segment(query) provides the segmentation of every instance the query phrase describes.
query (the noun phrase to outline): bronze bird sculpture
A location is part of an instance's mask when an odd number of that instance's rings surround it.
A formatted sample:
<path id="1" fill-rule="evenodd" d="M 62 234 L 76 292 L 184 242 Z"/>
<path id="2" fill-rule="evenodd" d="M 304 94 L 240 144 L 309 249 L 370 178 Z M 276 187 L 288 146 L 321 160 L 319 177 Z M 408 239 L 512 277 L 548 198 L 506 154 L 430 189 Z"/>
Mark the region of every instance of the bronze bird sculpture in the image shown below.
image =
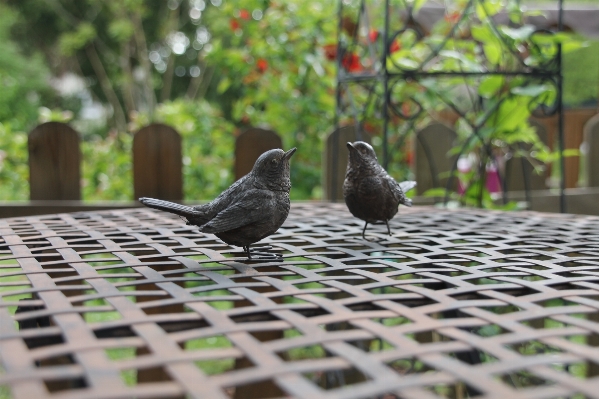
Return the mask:
<path id="1" fill-rule="evenodd" d="M 152 198 L 140 198 L 139 201 L 146 206 L 176 214 L 185 218 L 188 225 L 197 225 L 201 232 L 214 234 L 227 244 L 242 247 L 247 255 L 248 260 L 252 260 L 252 254 L 258 259 L 268 259 L 277 258 L 273 254 L 249 250 L 251 245 L 276 232 L 286 219 L 290 209 L 290 201 L 289 194 L 291 189 L 289 160 L 297 149 L 293 148 L 286 152 L 280 149 L 269 150 L 261 155 L 255 163 L 251 172 L 234 183 L 214 200 L 206 204 L 192 207 Z"/>
<path id="2" fill-rule="evenodd" d="M 366 240 L 365 233 L 368 223 L 374 223 L 381 220 L 386 224 L 389 236 L 391 234 L 388 221 L 393 218 L 398 211 L 399 204 L 412 206 L 412 201 L 405 196 L 406 192 L 416 186 L 416 181 L 405 181 L 399 184 L 391 177 L 379 163 L 372 146 L 362 141 L 357 141 L 353 143 L 348 142 L 349 158 L 343 188 L 344 199 L 349 210 L 356 218 L 366 221 L 361 236 Z"/>

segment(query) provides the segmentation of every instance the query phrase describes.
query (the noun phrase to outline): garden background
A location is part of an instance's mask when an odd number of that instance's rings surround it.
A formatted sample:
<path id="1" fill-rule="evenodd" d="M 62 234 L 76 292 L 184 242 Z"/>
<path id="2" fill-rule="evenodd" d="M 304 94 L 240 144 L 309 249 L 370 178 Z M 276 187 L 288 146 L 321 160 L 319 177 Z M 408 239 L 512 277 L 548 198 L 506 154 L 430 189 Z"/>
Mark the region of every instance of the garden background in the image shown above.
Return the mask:
<path id="1" fill-rule="evenodd" d="M 6 0 L 0 4 L 0 200 L 28 200 L 27 132 L 41 121 L 67 121 L 82 134 L 83 171 L 82 194 L 85 201 L 132 199 L 131 146 L 133 132 L 152 121 L 172 125 L 184 138 L 184 199 L 197 200 L 212 198 L 233 182 L 233 149 L 235 137 L 249 126 L 267 127 L 281 134 L 285 148 L 299 147 L 292 163 L 293 199 L 320 199 L 322 195 L 321 180 L 321 155 L 325 138 L 334 129 L 336 71 L 335 54 L 337 35 L 337 2 L 301 0 L 128 0 L 124 1 L 76 0 Z M 596 105 L 599 84 L 599 41 L 585 40 L 585 46 L 564 55 L 565 106 Z M 397 179 L 409 178 L 409 169 L 401 168 L 403 176 L 395 175 Z"/>

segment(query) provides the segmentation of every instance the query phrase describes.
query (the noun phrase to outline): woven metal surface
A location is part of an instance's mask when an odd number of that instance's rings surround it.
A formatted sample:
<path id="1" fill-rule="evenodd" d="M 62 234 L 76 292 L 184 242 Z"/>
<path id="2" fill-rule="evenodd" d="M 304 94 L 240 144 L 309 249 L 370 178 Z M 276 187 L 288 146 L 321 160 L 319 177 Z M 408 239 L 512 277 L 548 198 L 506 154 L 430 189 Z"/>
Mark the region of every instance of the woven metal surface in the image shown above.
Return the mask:
<path id="1" fill-rule="evenodd" d="M 19 398 L 145 398 L 168 397 L 210 398 L 281 397 L 304 398 L 568 398 L 599 397 L 599 347 L 599 217 L 423 208 L 402 208 L 391 224 L 393 236 L 388 238 L 384 225 L 369 226 L 367 242 L 361 239 L 362 222 L 350 216 L 343 204 L 294 203 L 289 218 L 278 233 L 263 241 L 284 255 L 280 263 L 243 263 L 240 251 L 198 231 L 166 213 L 144 209 L 54 215 L 0 220 L 0 396 Z"/>

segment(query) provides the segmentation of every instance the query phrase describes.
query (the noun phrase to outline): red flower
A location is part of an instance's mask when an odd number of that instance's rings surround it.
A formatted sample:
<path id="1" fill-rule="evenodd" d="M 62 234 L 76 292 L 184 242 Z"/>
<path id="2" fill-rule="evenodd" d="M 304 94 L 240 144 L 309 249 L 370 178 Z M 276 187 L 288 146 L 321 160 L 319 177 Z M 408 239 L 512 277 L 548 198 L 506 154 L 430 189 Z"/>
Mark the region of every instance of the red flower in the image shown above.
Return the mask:
<path id="1" fill-rule="evenodd" d="M 342 61 L 342 65 L 347 71 L 352 72 L 356 72 L 362 70 L 362 66 L 359 59 L 358 55 L 352 53 L 350 54 L 345 55 Z"/>
<path id="2" fill-rule="evenodd" d="M 239 23 L 236 19 L 232 18 L 230 21 L 230 26 L 231 30 L 235 31 L 236 30 L 240 28 L 240 24 Z"/>
<path id="3" fill-rule="evenodd" d="M 393 53 L 397 51 L 401 50 L 401 44 L 398 40 L 394 40 L 389 49 L 389 52 L 392 53 Z"/>
<path id="4" fill-rule="evenodd" d="M 240 9 L 239 16 L 240 18 L 245 20 L 249 20 L 250 18 L 250 14 L 248 10 L 242 9 L 241 11 Z"/>
<path id="5" fill-rule="evenodd" d="M 368 35 L 369 40 L 373 43 L 377 40 L 379 33 L 377 30 L 373 29 L 371 29 Z"/>
<path id="6" fill-rule="evenodd" d="M 454 12 L 447 14 L 444 17 L 445 21 L 449 23 L 457 23 L 460 18 L 460 14 L 458 11 L 454 11 Z"/>
<path id="7" fill-rule="evenodd" d="M 256 66 L 258 70 L 260 73 L 264 73 L 268 67 L 268 63 L 265 59 L 261 58 L 257 60 Z"/>
<path id="8" fill-rule="evenodd" d="M 410 112 L 411 108 L 409 103 L 407 102 L 403 102 L 401 106 L 401 113 L 405 116 L 410 116 Z"/>
<path id="9" fill-rule="evenodd" d="M 337 44 L 328 44 L 323 46 L 323 51 L 324 49 L 325 56 L 328 60 L 332 61 L 336 59 L 337 51 Z"/>

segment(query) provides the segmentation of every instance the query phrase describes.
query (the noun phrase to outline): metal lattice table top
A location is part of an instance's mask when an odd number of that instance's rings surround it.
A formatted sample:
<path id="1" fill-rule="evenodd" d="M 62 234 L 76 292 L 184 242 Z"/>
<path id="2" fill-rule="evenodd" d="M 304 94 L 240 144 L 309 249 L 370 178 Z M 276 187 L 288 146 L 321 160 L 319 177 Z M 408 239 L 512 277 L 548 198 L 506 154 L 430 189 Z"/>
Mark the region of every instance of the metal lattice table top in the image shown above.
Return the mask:
<path id="1" fill-rule="evenodd" d="M 406 207 L 390 222 L 393 234 L 390 238 L 384 225 L 369 226 L 366 242 L 361 236 L 363 222 L 352 217 L 343 204 L 294 203 L 288 220 L 276 234 L 262 241 L 283 255 L 281 262 L 245 263 L 239 248 L 231 247 L 172 216 L 149 208 L 0 219 L 0 398 L 146 398 L 169 397 L 210 398 L 282 397 L 303 398 L 599 398 L 599 302 L 599 217 Z"/>

